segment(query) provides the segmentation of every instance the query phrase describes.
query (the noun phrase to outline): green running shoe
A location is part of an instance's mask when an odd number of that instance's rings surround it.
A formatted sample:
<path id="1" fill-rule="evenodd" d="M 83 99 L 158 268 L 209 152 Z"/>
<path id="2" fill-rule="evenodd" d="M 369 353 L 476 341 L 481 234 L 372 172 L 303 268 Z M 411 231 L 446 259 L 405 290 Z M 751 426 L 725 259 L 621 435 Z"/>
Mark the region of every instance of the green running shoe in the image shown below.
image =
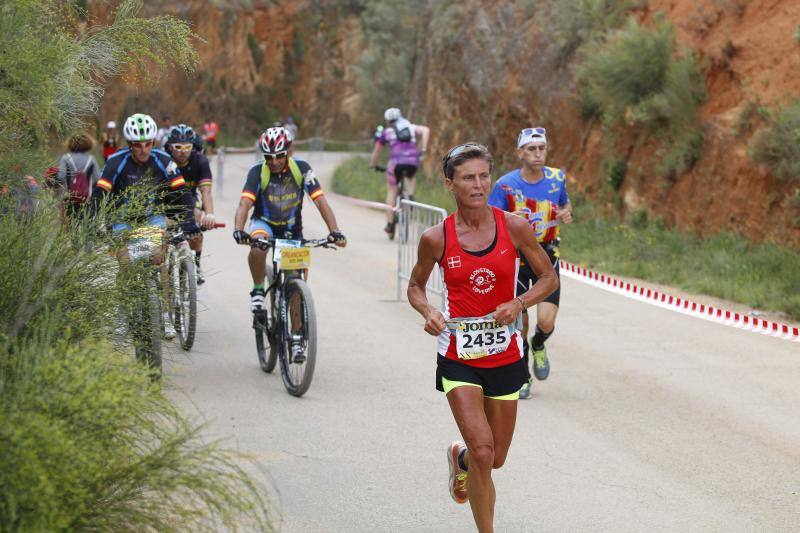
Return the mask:
<path id="1" fill-rule="evenodd" d="M 550 367 L 549 361 L 547 354 L 546 347 L 543 346 L 540 351 L 531 348 L 533 355 L 533 369 L 536 379 L 541 381 L 546 379 L 549 375 Z"/>
<path id="2" fill-rule="evenodd" d="M 522 400 L 530 399 L 531 395 L 531 384 L 533 383 L 529 379 L 521 388 L 519 392 L 519 399 Z"/>

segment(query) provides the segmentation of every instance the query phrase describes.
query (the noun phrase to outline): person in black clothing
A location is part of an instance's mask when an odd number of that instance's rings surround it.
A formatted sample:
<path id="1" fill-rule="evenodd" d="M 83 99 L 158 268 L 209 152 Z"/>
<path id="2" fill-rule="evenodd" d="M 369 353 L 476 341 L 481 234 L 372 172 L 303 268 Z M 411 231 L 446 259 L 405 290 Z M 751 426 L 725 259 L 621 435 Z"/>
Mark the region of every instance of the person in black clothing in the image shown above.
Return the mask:
<path id="1" fill-rule="evenodd" d="M 198 137 L 193 128 L 184 124 L 179 124 L 170 130 L 166 145 L 167 152 L 171 155 L 193 196 L 196 200 L 194 211 L 194 220 L 205 229 L 212 229 L 215 224 L 215 220 L 212 189 L 212 175 L 208 158 L 203 154 L 195 150 L 195 143 Z M 203 245 L 203 234 L 199 233 L 189 240 L 189 245 L 195 253 L 195 260 L 197 268 L 197 282 L 202 285 L 205 281 L 204 276 L 200 263 Z"/>

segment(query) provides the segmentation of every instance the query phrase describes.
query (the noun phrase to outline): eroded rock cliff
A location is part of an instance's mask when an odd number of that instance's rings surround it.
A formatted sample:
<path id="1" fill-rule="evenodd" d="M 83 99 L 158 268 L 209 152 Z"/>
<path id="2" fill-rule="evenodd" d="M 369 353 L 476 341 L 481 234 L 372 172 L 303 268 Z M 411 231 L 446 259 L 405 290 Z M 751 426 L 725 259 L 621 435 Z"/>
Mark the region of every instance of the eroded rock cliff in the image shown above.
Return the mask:
<path id="1" fill-rule="evenodd" d="M 627 212 L 643 210 L 670 223 L 706 234 L 731 229 L 754 239 L 800 244 L 800 203 L 791 200 L 800 182 L 782 179 L 752 161 L 749 151 L 754 133 L 765 123 L 755 114 L 744 116 L 755 107 L 775 108 L 800 94 L 800 46 L 794 36 L 800 16 L 800 3 L 786 0 L 651 0 L 630 11 L 645 26 L 664 16 L 673 23 L 680 49 L 692 51 L 700 60 L 707 92 L 698 123 L 704 138 L 700 155 L 688 171 L 666 179 L 654 169 L 663 145 L 633 127 L 623 129 L 609 146 L 603 125 L 582 115 L 574 61 L 565 61 L 553 45 L 551 2 L 471 1 L 427 3 L 422 38 L 401 45 L 413 47 L 413 72 L 406 102 L 385 102 L 405 108 L 412 119 L 432 128 L 431 154 L 442 153 L 453 144 L 472 139 L 487 143 L 499 156 L 504 169 L 514 164 L 513 143 L 519 128 L 534 124 L 546 126 L 552 143 L 551 163 L 568 171 L 572 189 L 604 201 L 608 199 L 606 158 L 610 149 L 628 160 L 618 191 L 617 208 Z M 116 81 L 108 90 L 100 115 L 114 119 L 139 108 L 160 115 L 167 111 L 180 120 L 198 124 L 206 116 L 214 116 L 226 130 L 251 135 L 278 118 L 292 113 L 303 127 L 302 133 L 354 138 L 366 138 L 380 117 L 366 111 L 364 89 L 358 82 L 358 62 L 367 44 L 363 34 L 364 2 L 335 2 L 320 0 L 215 3 L 187 1 L 147 3 L 150 12 L 168 12 L 192 21 L 202 41 L 197 44 L 202 63 L 194 77 L 172 72 L 151 88 Z M 436 172 L 436 156 L 427 160 L 428 172 Z"/>

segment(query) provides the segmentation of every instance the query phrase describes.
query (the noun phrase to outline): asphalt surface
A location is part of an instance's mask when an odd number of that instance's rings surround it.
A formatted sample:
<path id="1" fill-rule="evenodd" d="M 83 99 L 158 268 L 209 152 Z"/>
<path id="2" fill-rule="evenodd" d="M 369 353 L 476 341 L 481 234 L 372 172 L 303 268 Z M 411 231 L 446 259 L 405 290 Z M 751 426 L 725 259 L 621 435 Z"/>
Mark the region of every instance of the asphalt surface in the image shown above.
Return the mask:
<path id="1" fill-rule="evenodd" d="M 562 305 L 555 332 L 548 345 L 552 369 L 548 381 L 534 383 L 534 399 L 519 403 L 517 429 L 505 467 L 493 474 L 497 490 L 496 527 L 497 532 L 799 531 L 800 522 L 800 344 L 712 324 L 618 296 L 562 278 Z M 434 389 L 435 339 L 424 333 L 422 319 L 405 301 L 395 302 L 397 248 L 381 230 L 385 222 L 381 212 L 352 204 L 331 193 L 328 181 L 334 168 L 347 154 L 303 153 L 320 177 L 349 245 L 343 250 L 314 250 L 309 282 L 316 302 L 319 336 L 317 369 L 309 392 L 299 399 L 287 394 L 277 373 L 266 374 L 259 370 L 250 323 L 247 248 L 236 245 L 231 236 L 235 206 L 252 154 L 229 155 L 225 167 L 224 200 L 217 198 L 217 219 L 228 222 L 228 228 L 207 233 L 203 264 L 208 282 L 200 288 L 199 334 L 193 351 L 186 354 L 172 344 L 168 374 L 178 388 L 171 394 L 189 414 L 208 423 L 208 438 L 219 438 L 253 458 L 247 466 L 269 486 L 277 529 L 286 532 L 459 532 L 475 530 L 469 507 L 453 503 L 447 489 L 446 445 L 459 436 L 444 396 Z M 313 204 L 304 206 L 305 236 L 312 238 L 328 234 Z"/>

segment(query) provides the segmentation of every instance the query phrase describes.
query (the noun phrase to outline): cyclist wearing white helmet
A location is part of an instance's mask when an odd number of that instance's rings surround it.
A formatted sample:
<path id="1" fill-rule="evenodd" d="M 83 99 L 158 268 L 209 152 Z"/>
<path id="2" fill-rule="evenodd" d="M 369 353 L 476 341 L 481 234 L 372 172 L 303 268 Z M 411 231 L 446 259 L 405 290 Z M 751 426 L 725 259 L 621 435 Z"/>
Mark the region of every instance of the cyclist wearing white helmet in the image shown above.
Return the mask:
<path id="1" fill-rule="evenodd" d="M 345 246 L 347 241 L 338 228 L 335 216 L 312 169 L 307 162 L 290 157 L 292 138 L 290 132 L 282 127 L 271 127 L 261 135 L 258 145 L 264 159 L 249 170 L 235 217 L 235 230 L 232 235 L 238 244 L 247 244 L 251 238 L 267 238 L 302 239 L 302 223 L 301 212 L 304 193 L 314 202 L 329 230 L 329 240 L 339 246 Z M 266 266 L 266 251 L 252 247 L 248 260 L 254 285 L 251 295 L 251 307 L 253 311 L 263 309 L 265 295 L 264 283 Z M 255 207 L 249 228 L 249 233 L 244 230 L 249 211 Z"/>
<path id="2" fill-rule="evenodd" d="M 387 187 L 386 203 L 387 207 L 387 226 L 383 229 L 390 235 L 394 235 L 394 206 L 397 200 L 398 192 L 398 179 L 403 180 L 404 192 L 413 200 L 415 182 L 414 178 L 420 163 L 420 159 L 426 153 L 430 132 L 427 126 L 411 124 L 407 119 L 403 118 L 398 107 L 387 108 L 384 114 L 386 126 L 376 138 L 374 149 L 371 156 L 370 165 L 375 169 L 382 146 L 390 144 L 391 153 L 386 173 Z M 421 149 L 417 145 L 417 135 L 421 136 Z"/>
<path id="3" fill-rule="evenodd" d="M 166 214 L 180 218 L 186 234 L 192 234 L 199 232 L 194 220 L 194 200 L 176 164 L 167 153 L 153 147 L 157 129 L 155 121 L 149 115 L 138 113 L 128 117 L 123 127 L 123 134 L 130 147 L 114 153 L 107 161 L 91 196 L 96 206 L 106 197 L 112 197 L 118 207 L 129 205 L 131 197 L 125 192 L 128 188 L 140 186 L 155 186 L 157 194 L 152 194 L 152 190 L 142 190 L 149 198 L 142 210 L 136 209 L 137 213 L 128 213 L 125 220 L 119 220 L 112 224 L 112 230 L 116 233 L 132 230 L 133 225 L 148 225 L 166 229 Z M 175 337 L 175 330 L 165 312 L 165 337 L 170 338 Z M 127 259 L 124 247 L 120 252 L 120 258 Z"/>

